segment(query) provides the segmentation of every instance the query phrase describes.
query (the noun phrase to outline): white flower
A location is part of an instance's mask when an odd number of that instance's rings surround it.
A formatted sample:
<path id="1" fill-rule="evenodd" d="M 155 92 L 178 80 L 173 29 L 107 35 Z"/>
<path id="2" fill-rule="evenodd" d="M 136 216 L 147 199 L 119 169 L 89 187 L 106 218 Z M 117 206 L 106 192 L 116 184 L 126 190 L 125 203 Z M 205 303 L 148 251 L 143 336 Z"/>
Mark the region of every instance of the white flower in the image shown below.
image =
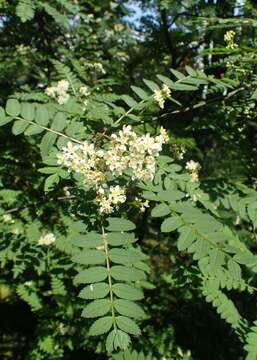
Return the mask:
<path id="1" fill-rule="evenodd" d="M 194 161 L 195 160 L 191 160 L 187 162 L 186 165 L 186 169 L 190 171 L 191 172 L 193 172 L 199 169 L 200 168 L 200 164 L 199 163 Z"/>
<path id="2" fill-rule="evenodd" d="M 57 86 L 55 86 L 47 87 L 45 91 L 46 95 L 47 95 L 50 97 L 57 99 L 57 102 L 62 105 L 63 104 L 64 104 L 68 101 L 70 96 L 67 92 L 69 88 L 69 82 L 66 80 L 61 80 L 57 82 Z"/>
<path id="3" fill-rule="evenodd" d="M 165 83 L 162 88 L 162 94 L 163 94 L 165 98 L 169 98 L 171 95 L 171 91 L 167 85 Z"/>
<path id="4" fill-rule="evenodd" d="M 43 246 L 47 246 L 51 244 L 56 241 L 55 235 L 52 233 L 47 233 L 46 235 L 42 235 L 38 241 L 38 244 Z"/>
<path id="5" fill-rule="evenodd" d="M 50 97 L 55 97 L 56 93 L 56 88 L 54 87 L 47 87 L 45 90 L 46 95 Z"/>
<path id="6" fill-rule="evenodd" d="M 67 144 L 57 156 L 57 163 L 68 168 L 68 172 L 75 172 L 81 174 L 86 185 L 96 189 L 96 199 L 99 204 L 101 213 L 110 213 L 115 209 L 117 205 L 124 203 L 126 200 L 126 190 L 118 185 L 108 187 L 107 180 L 110 175 L 118 177 L 123 175 L 130 176 L 132 180 L 153 180 L 156 169 L 156 157 L 158 157 L 164 144 L 168 142 L 169 138 L 166 130 L 161 127 L 159 136 L 153 137 L 149 134 L 139 136 L 133 131 L 131 126 L 124 126 L 117 134 L 112 134 L 109 142 L 104 149 L 97 149 L 94 144 L 86 141 L 82 144 L 75 144 L 68 142 Z"/>
<path id="7" fill-rule="evenodd" d="M 59 95 L 57 99 L 57 102 L 61 105 L 65 104 L 69 99 L 70 97 L 71 96 L 67 93 L 63 93 Z"/>
<path id="8" fill-rule="evenodd" d="M 164 104 L 166 99 L 167 99 L 171 96 L 171 92 L 167 85 L 163 85 L 162 89 L 160 90 L 154 90 L 154 94 L 153 97 L 154 99 L 158 104 L 160 108 L 164 108 Z"/>
<path id="9" fill-rule="evenodd" d="M 57 91 L 58 93 L 67 92 L 69 88 L 69 82 L 66 80 L 60 80 L 59 82 L 58 80 L 57 87 Z"/>
<path id="10" fill-rule="evenodd" d="M 233 30 L 229 30 L 231 31 L 227 31 L 224 36 L 224 40 L 227 42 L 228 42 L 234 39 L 235 33 Z"/>
<path id="11" fill-rule="evenodd" d="M 94 63 L 93 65 L 96 71 L 100 73 L 105 74 L 106 72 L 104 69 L 102 64 L 100 63 Z"/>
<path id="12" fill-rule="evenodd" d="M 199 162 L 195 162 L 194 160 L 191 160 L 186 163 L 186 168 L 190 174 L 193 182 L 198 182 L 199 180 L 199 175 L 198 175 L 200 168 L 201 170 L 201 164 L 200 166 Z"/>
<path id="13" fill-rule="evenodd" d="M 60 323 L 58 327 L 58 330 L 60 334 L 64 336 L 67 335 L 73 335 L 75 333 L 76 329 L 74 326 L 66 326 L 62 323 Z"/>
<path id="14" fill-rule="evenodd" d="M 180 161 L 181 160 L 184 158 L 184 153 L 185 155 L 186 151 L 184 147 L 181 147 L 180 151 L 178 152 L 177 157 Z"/>
<path id="15" fill-rule="evenodd" d="M 110 191 L 109 198 L 114 205 L 116 205 L 120 203 L 124 203 L 126 200 L 125 189 L 120 187 L 119 185 L 115 186 L 111 186 L 110 188 Z"/>
<path id="16" fill-rule="evenodd" d="M 140 206 L 139 210 L 140 210 L 141 213 L 144 213 L 147 207 L 148 208 L 150 207 L 149 202 L 148 200 L 143 201 L 143 200 L 138 198 L 137 196 L 135 199 Z"/>
<path id="17" fill-rule="evenodd" d="M 153 97 L 154 99 L 158 104 L 160 108 L 164 108 L 165 99 L 163 98 L 161 90 L 160 91 L 156 90 L 154 90 L 154 94 Z"/>
<path id="18" fill-rule="evenodd" d="M 14 223 L 14 221 L 11 214 L 3 214 L 2 217 L 2 221 L 5 223 L 10 224 Z"/>
<path id="19" fill-rule="evenodd" d="M 229 49 L 234 49 L 238 47 L 238 43 L 237 45 L 234 41 L 234 38 L 236 34 L 233 30 L 229 30 L 231 31 L 227 31 L 224 36 L 224 39 L 227 44 L 227 46 L 225 46 Z"/>
<path id="20" fill-rule="evenodd" d="M 85 86 L 80 87 L 79 91 L 82 96 L 88 97 L 90 94 L 90 92 L 88 86 L 84 85 Z"/>
<path id="21" fill-rule="evenodd" d="M 101 187 L 97 190 L 97 195 L 96 200 L 98 201 L 100 208 L 100 212 L 109 214 L 109 213 L 113 212 L 114 208 L 114 206 L 116 206 L 125 202 L 126 201 L 125 188 L 123 188 L 118 185 L 114 186 L 110 186 L 109 190 L 106 190 Z"/>

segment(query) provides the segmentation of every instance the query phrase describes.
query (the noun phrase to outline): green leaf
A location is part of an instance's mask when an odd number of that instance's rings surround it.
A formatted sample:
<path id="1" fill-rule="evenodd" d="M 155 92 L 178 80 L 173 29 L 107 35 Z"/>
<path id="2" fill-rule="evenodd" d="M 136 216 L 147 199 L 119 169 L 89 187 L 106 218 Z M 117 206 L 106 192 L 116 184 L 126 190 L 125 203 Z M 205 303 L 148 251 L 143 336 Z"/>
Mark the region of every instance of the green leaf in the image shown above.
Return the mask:
<path id="1" fill-rule="evenodd" d="M 239 280 L 241 279 L 241 269 L 239 265 L 234 261 L 231 258 L 228 262 L 228 269 L 230 273 L 234 279 Z"/>
<path id="2" fill-rule="evenodd" d="M 155 82 L 145 79 L 143 79 L 143 81 L 148 87 L 148 88 L 154 92 L 156 90 L 160 90 L 160 88 Z"/>
<path id="3" fill-rule="evenodd" d="M 21 110 L 21 107 L 19 102 L 15 99 L 10 99 L 7 101 L 6 108 L 6 113 L 11 116 L 15 117 L 19 115 Z"/>
<path id="4" fill-rule="evenodd" d="M 168 208 L 168 205 L 164 204 L 160 204 L 158 205 L 153 208 L 151 213 L 152 217 L 163 217 L 171 213 L 169 206 Z"/>
<path id="5" fill-rule="evenodd" d="M 66 29 L 68 28 L 68 21 L 67 17 L 60 13 L 58 10 L 47 3 L 46 2 L 42 2 L 39 4 L 43 7 L 47 14 L 51 16 L 58 25 Z"/>
<path id="6" fill-rule="evenodd" d="M 97 299 L 86 305 L 82 312 L 82 317 L 89 318 L 100 317 L 104 315 L 110 311 L 111 305 L 110 300 L 108 299 Z"/>
<path id="7" fill-rule="evenodd" d="M 198 75 L 196 71 L 192 68 L 191 67 L 186 65 L 185 68 L 188 74 L 191 76 L 197 77 Z"/>
<path id="8" fill-rule="evenodd" d="M 129 281 L 127 282 L 134 281 L 142 280 L 146 279 L 146 277 L 145 273 L 141 270 L 130 267 L 121 266 L 117 265 L 118 266 L 112 266 L 111 269 L 111 275 L 115 280 L 124 281 Z"/>
<path id="9" fill-rule="evenodd" d="M 13 119 L 13 118 L 9 116 L 4 116 L 6 117 L 0 117 L 0 126 L 2 126 L 14 120 Z"/>
<path id="10" fill-rule="evenodd" d="M 135 229 L 135 225 L 129 220 L 122 218 L 107 218 L 108 223 L 109 221 L 109 225 L 107 228 L 108 231 L 112 231 L 115 232 L 119 231 L 121 232 L 133 230 Z"/>
<path id="11" fill-rule="evenodd" d="M 114 330 L 110 332 L 106 340 L 106 349 L 108 353 L 110 353 L 120 348 L 122 350 L 126 350 L 129 346 L 131 342 L 129 335 L 121 330 Z"/>
<path id="12" fill-rule="evenodd" d="M 182 192 L 177 190 L 164 190 L 159 192 L 158 191 L 158 196 L 161 200 L 169 202 L 174 202 L 174 201 L 182 199 L 186 195 Z"/>
<path id="13" fill-rule="evenodd" d="M 44 157 L 48 155 L 51 149 L 55 143 L 56 139 L 57 139 L 57 135 L 56 134 L 51 132 L 47 132 L 43 137 L 40 145 L 40 149 L 42 154 L 42 157 Z"/>
<path id="14" fill-rule="evenodd" d="M 207 255 L 210 251 L 210 245 L 207 241 L 200 239 L 197 240 L 197 241 L 188 248 L 188 252 L 190 252 L 194 253 L 193 258 L 194 260 L 198 260 L 202 258 Z"/>
<path id="15" fill-rule="evenodd" d="M 145 255 L 140 252 L 137 250 L 129 250 L 114 248 L 109 251 L 109 256 L 112 262 L 114 262 L 120 264 L 132 264 L 138 261 L 145 259 Z"/>
<path id="16" fill-rule="evenodd" d="M 104 264 L 105 260 L 105 256 L 103 251 L 99 250 L 85 250 L 73 256 L 71 260 L 76 263 L 84 265 Z"/>
<path id="17" fill-rule="evenodd" d="M 91 232 L 85 235 L 82 234 L 76 235 L 76 239 L 71 240 L 73 245 L 76 246 L 86 248 L 94 248 L 98 247 L 103 246 L 103 240 L 101 235 L 97 233 Z"/>
<path id="18" fill-rule="evenodd" d="M 152 201 L 158 201 L 158 198 L 156 194 L 150 191 L 143 191 L 142 195 L 144 199 Z"/>
<path id="19" fill-rule="evenodd" d="M 195 235 L 190 228 L 185 226 L 186 227 L 180 228 L 180 234 L 177 245 L 179 251 L 183 251 L 187 249 L 195 240 Z"/>
<path id="20" fill-rule="evenodd" d="M 34 104 L 28 103 L 22 103 L 21 106 L 21 116 L 25 119 L 29 121 L 33 121 L 35 116 L 35 108 Z"/>
<path id="21" fill-rule="evenodd" d="M 47 107 L 43 105 L 38 105 L 37 104 L 36 109 L 35 121 L 39 124 L 43 126 L 47 126 L 49 122 L 49 113 Z"/>
<path id="22" fill-rule="evenodd" d="M 12 131 L 14 135 L 18 135 L 24 132 L 27 127 L 28 127 L 28 123 L 26 121 L 20 120 L 16 120 L 13 125 L 12 127 Z"/>
<path id="23" fill-rule="evenodd" d="M 59 112 L 55 115 L 51 128 L 52 129 L 59 132 L 63 130 L 65 128 L 66 124 L 66 117 L 64 113 L 63 112 Z"/>
<path id="24" fill-rule="evenodd" d="M 122 98 L 123 101 L 131 108 L 135 108 L 138 104 L 133 98 L 127 95 L 123 95 Z"/>
<path id="25" fill-rule="evenodd" d="M 134 265 L 134 267 L 143 271 L 147 273 L 151 273 L 149 272 L 151 271 L 149 266 L 143 261 L 138 261 L 140 262 L 136 262 Z"/>
<path id="26" fill-rule="evenodd" d="M 18 4 L 16 7 L 16 15 L 20 18 L 22 22 L 25 22 L 32 19 L 34 16 L 34 2 L 31 1 L 33 0 L 19 0 Z"/>
<path id="27" fill-rule="evenodd" d="M 161 225 L 161 231 L 164 232 L 171 232 L 175 230 L 181 226 L 182 225 L 182 221 L 179 217 L 175 216 L 171 217 L 170 217 L 164 220 Z"/>
<path id="28" fill-rule="evenodd" d="M 142 89 L 138 87 L 134 86 L 131 86 L 131 89 L 137 94 L 139 98 L 143 100 L 147 100 L 149 99 L 149 95 Z"/>
<path id="29" fill-rule="evenodd" d="M 106 339 L 106 344 L 105 344 L 107 352 L 110 353 L 114 351 L 114 340 L 116 336 L 117 332 L 117 330 L 112 330 L 108 335 Z"/>
<path id="30" fill-rule="evenodd" d="M 111 316 L 106 316 L 95 321 L 90 327 L 88 335 L 91 336 L 97 336 L 105 333 L 109 331 L 111 328 L 113 324 L 113 320 Z"/>
<path id="31" fill-rule="evenodd" d="M 175 77 L 180 80 L 184 79 L 185 77 L 186 76 L 182 73 L 174 69 L 170 69 L 170 70 Z"/>
<path id="32" fill-rule="evenodd" d="M 137 324 L 131 319 L 127 317 L 123 316 L 117 316 L 116 319 L 117 326 L 122 330 L 126 332 L 137 336 L 141 334 L 141 332 Z"/>
<path id="33" fill-rule="evenodd" d="M 58 184 L 60 179 L 58 175 L 59 174 L 54 174 L 50 175 L 50 176 L 46 178 L 44 186 L 44 190 L 45 192 L 52 191 L 57 184 Z"/>
<path id="34" fill-rule="evenodd" d="M 52 174 L 57 172 L 59 168 L 55 167 L 51 166 L 53 167 L 46 167 L 38 169 L 39 172 L 45 174 Z"/>
<path id="35" fill-rule="evenodd" d="M 24 133 L 24 135 L 29 136 L 41 133 L 45 130 L 40 127 L 36 125 L 31 124 L 31 125 L 28 126 L 28 127 Z"/>
<path id="36" fill-rule="evenodd" d="M 218 249 L 211 249 L 208 255 L 209 255 L 209 263 L 211 271 L 216 271 L 214 270 L 220 267 L 220 266 L 224 265 L 225 261 L 224 262 L 225 258 L 224 253 Z"/>
<path id="37" fill-rule="evenodd" d="M 93 267 L 82 271 L 74 277 L 74 282 L 79 284 L 80 283 L 93 283 L 102 281 L 106 279 L 107 278 L 107 274 L 106 269 L 105 267 L 98 266 L 100 267 Z"/>
<path id="38" fill-rule="evenodd" d="M 130 285 L 119 283 L 115 283 L 112 288 L 115 295 L 121 298 L 129 300 L 141 300 L 144 296 L 144 295 L 141 289 L 138 289 Z"/>
<path id="39" fill-rule="evenodd" d="M 5 111 L 1 106 L 0 108 L 0 126 L 4 125 L 10 121 L 13 119 L 11 118 L 6 117 Z"/>
<path id="40" fill-rule="evenodd" d="M 145 318 L 145 314 L 141 307 L 135 303 L 131 301 L 127 300 L 120 299 L 116 299 L 114 302 L 114 306 L 117 311 L 122 315 L 128 316 L 129 317 L 141 319 Z"/>
<path id="41" fill-rule="evenodd" d="M 170 87 L 174 90 L 181 91 L 194 91 L 199 89 L 195 86 L 186 84 L 179 83 L 180 84 L 175 83 L 177 84 L 174 84 Z"/>
<path id="42" fill-rule="evenodd" d="M 114 233 L 107 233 L 108 244 L 112 246 L 118 246 L 122 245 L 124 246 L 132 243 L 136 241 L 135 236 L 133 233 L 121 233 L 118 232 Z"/>
<path id="43" fill-rule="evenodd" d="M 256 264 L 257 261 L 256 257 L 252 254 L 250 253 L 246 253 L 242 252 L 244 253 L 239 253 L 234 256 L 234 260 L 240 264 L 247 265 L 249 266 L 250 265 Z"/>
<path id="44" fill-rule="evenodd" d="M 95 283 L 97 284 L 92 284 L 88 286 L 81 290 L 78 296 L 81 298 L 86 299 L 93 299 L 104 298 L 109 292 L 109 287 L 107 283 Z"/>
<path id="45" fill-rule="evenodd" d="M 172 80 L 165 76 L 159 74 L 158 73 L 157 78 L 160 80 L 169 87 L 171 87 L 174 83 Z"/>

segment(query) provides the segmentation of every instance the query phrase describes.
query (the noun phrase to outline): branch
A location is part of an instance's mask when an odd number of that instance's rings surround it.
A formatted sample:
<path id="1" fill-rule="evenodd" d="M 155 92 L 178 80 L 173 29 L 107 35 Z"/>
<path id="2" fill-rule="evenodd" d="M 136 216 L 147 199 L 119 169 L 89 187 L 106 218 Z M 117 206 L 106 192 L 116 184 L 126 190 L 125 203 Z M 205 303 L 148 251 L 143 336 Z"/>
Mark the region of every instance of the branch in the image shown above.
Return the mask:
<path id="1" fill-rule="evenodd" d="M 170 116 L 168 115 L 184 113 L 195 109 L 203 107 L 220 100 L 227 100 L 232 97 L 236 95 L 238 93 L 246 89 L 246 87 L 241 87 L 229 93 L 225 96 L 218 96 L 212 99 L 204 101 L 202 101 L 199 103 L 192 106 L 189 106 L 184 109 L 180 110 L 174 110 L 168 113 L 163 114 L 159 117 L 161 118 L 164 118 Z"/>
<path id="2" fill-rule="evenodd" d="M 170 36 L 169 28 L 167 19 L 167 15 L 166 10 L 160 10 L 161 19 L 162 21 L 162 25 L 165 41 L 171 55 L 171 64 L 173 68 L 176 68 L 176 50 L 172 43 Z"/>

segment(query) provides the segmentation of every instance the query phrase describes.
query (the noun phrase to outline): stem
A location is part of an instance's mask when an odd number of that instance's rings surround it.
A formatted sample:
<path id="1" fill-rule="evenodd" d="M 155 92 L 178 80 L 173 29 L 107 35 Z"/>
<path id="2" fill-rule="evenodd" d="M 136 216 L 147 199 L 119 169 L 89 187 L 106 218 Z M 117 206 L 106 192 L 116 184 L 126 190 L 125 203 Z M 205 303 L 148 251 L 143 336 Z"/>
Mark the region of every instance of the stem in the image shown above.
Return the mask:
<path id="1" fill-rule="evenodd" d="M 246 89 L 246 87 L 241 87 L 237 89 L 232 91 L 225 96 L 222 95 L 205 101 L 201 101 L 201 102 L 192 106 L 189 106 L 182 110 L 174 110 L 170 112 L 162 114 L 160 117 L 163 118 L 167 117 L 172 114 L 178 114 L 183 113 L 199 108 L 206 106 L 220 100 L 227 100 L 232 97 L 236 95 L 238 93 Z M 179 81 L 175 82 L 178 83 L 179 83 Z"/>
<path id="2" fill-rule="evenodd" d="M 127 112 L 118 118 L 116 122 L 114 122 L 114 125 L 119 124 L 123 118 L 130 114 L 137 106 L 142 104 L 147 100 L 141 100 L 135 107 L 131 107 Z"/>
<path id="3" fill-rule="evenodd" d="M 39 127 L 47 131 L 51 132 L 68 139 L 74 142 L 79 144 L 83 144 L 83 142 L 76 139 L 68 136 L 62 133 L 52 129 L 36 123 L 35 122 L 24 119 L 17 116 L 16 115 L 15 119 L 21 120 L 31 124 Z"/>
<path id="4" fill-rule="evenodd" d="M 108 277 L 109 290 L 110 294 L 110 298 L 112 317 L 113 319 L 114 329 L 118 328 L 116 326 L 115 312 L 113 302 L 113 295 L 112 284 L 112 280 L 110 272 L 110 265 L 108 247 L 108 242 L 104 229 L 103 224 L 102 227 L 102 236 L 104 245 L 104 249 L 106 261 L 106 265 Z"/>

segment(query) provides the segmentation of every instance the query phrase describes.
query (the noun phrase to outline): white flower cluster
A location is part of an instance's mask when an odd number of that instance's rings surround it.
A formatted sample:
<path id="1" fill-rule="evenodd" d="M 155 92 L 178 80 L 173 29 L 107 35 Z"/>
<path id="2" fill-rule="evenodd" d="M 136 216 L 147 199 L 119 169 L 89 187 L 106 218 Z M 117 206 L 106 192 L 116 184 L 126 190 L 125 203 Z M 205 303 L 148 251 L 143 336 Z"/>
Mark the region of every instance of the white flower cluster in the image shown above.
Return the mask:
<path id="1" fill-rule="evenodd" d="M 148 133 L 142 136 L 138 136 L 132 129 L 131 126 L 124 126 L 122 130 L 117 134 L 113 134 L 111 137 L 111 148 L 106 153 L 105 159 L 108 167 L 114 175 L 122 175 L 129 169 L 131 173 L 132 180 L 152 180 L 154 176 L 156 167 L 155 158 L 158 157 L 162 149 L 163 144 L 167 143 L 169 139 L 166 130 L 163 128 L 160 129 L 160 135 L 156 137 L 151 137 Z"/>
<path id="2" fill-rule="evenodd" d="M 99 73 L 105 74 L 106 73 L 105 69 L 104 69 L 102 64 L 98 62 L 94 63 L 88 63 L 86 64 L 87 68 L 91 69 Z"/>
<path id="3" fill-rule="evenodd" d="M 2 217 L 2 221 L 7 224 L 12 224 L 16 221 L 14 221 L 11 214 L 3 214 Z"/>
<path id="4" fill-rule="evenodd" d="M 79 91 L 81 95 L 82 96 L 87 97 L 91 94 L 90 93 L 88 86 L 84 85 L 85 86 L 80 87 Z"/>
<path id="5" fill-rule="evenodd" d="M 58 160 L 58 164 L 66 166 L 70 172 L 73 171 L 82 174 L 84 180 L 87 185 L 92 186 L 97 185 L 105 180 L 105 175 L 101 168 L 104 161 L 103 159 L 105 154 L 103 150 L 96 150 L 94 144 L 90 144 L 86 141 L 82 144 L 73 144 L 72 142 L 68 142 L 66 147 L 63 148 L 61 153 L 57 155 Z"/>
<path id="6" fill-rule="evenodd" d="M 83 110 L 85 110 L 88 104 L 88 99 L 87 99 L 90 95 L 91 93 L 87 85 L 83 85 L 85 86 L 80 87 L 79 91 L 80 95 L 83 99 Z"/>
<path id="7" fill-rule="evenodd" d="M 139 209 L 141 213 L 143 213 L 147 210 L 145 209 L 150 207 L 149 201 L 147 200 L 144 201 L 144 200 L 137 197 L 135 197 L 135 199 L 138 205 L 139 205 Z"/>
<path id="8" fill-rule="evenodd" d="M 98 201 L 100 208 L 100 213 L 112 213 L 114 209 L 114 207 L 125 202 L 126 200 L 126 194 L 125 196 L 126 189 L 123 187 L 121 187 L 118 185 L 114 186 L 110 186 L 109 190 L 109 194 L 107 196 L 105 189 L 101 187 L 97 189 L 97 193 L 96 200 Z"/>
<path id="9" fill-rule="evenodd" d="M 165 100 L 169 98 L 171 95 L 171 91 L 167 85 L 163 85 L 162 89 L 160 90 L 154 90 L 154 94 L 153 96 L 154 100 L 158 103 L 159 107 L 163 109 L 164 107 Z"/>
<path id="10" fill-rule="evenodd" d="M 69 82 L 66 80 L 61 80 L 57 82 L 57 86 L 55 86 L 47 87 L 45 91 L 46 95 L 47 95 L 50 97 L 57 99 L 57 101 L 60 105 L 64 104 L 68 101 L 70 96 L 68 93 L 69 86 Z"/>
<path id="11" fill-rule="evenodd" d="M 76 329 L 74 326 L 66 326 L 62 323 L 60 323 L 58 327 L 58 331 L 62 336 L 69 335 L 73 335 L 75 333 Z"/>
<path id="12" fill-rule="evenodd" d="M 238 43 L 237 45 L 234 41 L 234 38 L 236 34 L 233 30 L 229 30 L 231 31 L 227 31 L 224 36 L 224 39 L 227 44 L 227 46 L 225 46 L 229 49 L 234 49 L 238 47 Z"/>
<path id="13" fill-rule="evenodd" d="M 178 159 L 181 160 L 184 158 L 184 154 L 186 153 L 186 149 L 183 147 L 181 147 L 181 148 L 177 155 Z"/>
<path id="14" fill-rule="evenodd" d="M 39 240 L 38 239 L 38 244 L 42 246 L 48 246 L 57 240 L 56 239 L 56 238 L 54 234 L 52 233 L 48 233 L 46 234 L 41 236 Z"/>
<path id="15" fill-rule="evenodd" d="M 16 45 L 16 49 L 17 53 L 19 53 L 21 55 L 25 55 L 31 52 L 31 50 L 30 46 L 26 46 L 23 44 L 19 45 Z"/>
<path id="16" fill-rule="evenodd" d="M 183 159 L 186 152 L 186 151 L 185 147 L 177 144 L 175 144 L 172 146 L 173 152 L 174 157 L 178 159 L 178 160 L 182 160 Z"/>
<path id="17" fill-rule="evenodd" d="M 200 166 L 199 162 L 195 162 L 194 160 L 191 160 L 186 163 L 186 168 L 190 174 L 193 182 L 198 182 L 199 180 L 199 173 L 198 175 L 200 168 L 201 170 L 201 164 Z"/>
<path id="18" fill-rule="evenodd" d="M 84 181 L 87 186 L 96 188 L 97 194 L 97 200 L 100 206 L 100 212 L 105 213 L 109 213 L 113 211 L 113 207 L 126 201 L 125 189 L 119 186 L 111 186 L 108 190 L 108 174 L 115 176 L 129 175 L 132 180 L 152 180 L 154 176 L 156 168 L 156 157 L 158 157 L 163 145 L 168 142 L 169 138 L 164 128 L 160 128 L 160 135 L 153 137 L 148 134 L 139 136 L 132 130 L 131 126 L 125 126 L 116 134 L 112 134 L 110 140 L 105 149 L 96 149 L 95 145 L 86 141 L 82 144 L 75 144 L 68 142 L 67 146 L 63 148 L 62 153 L 58 154 L 58 164 L 66 166 L 70 172 L 73 171 L 82 175 Z"/>

